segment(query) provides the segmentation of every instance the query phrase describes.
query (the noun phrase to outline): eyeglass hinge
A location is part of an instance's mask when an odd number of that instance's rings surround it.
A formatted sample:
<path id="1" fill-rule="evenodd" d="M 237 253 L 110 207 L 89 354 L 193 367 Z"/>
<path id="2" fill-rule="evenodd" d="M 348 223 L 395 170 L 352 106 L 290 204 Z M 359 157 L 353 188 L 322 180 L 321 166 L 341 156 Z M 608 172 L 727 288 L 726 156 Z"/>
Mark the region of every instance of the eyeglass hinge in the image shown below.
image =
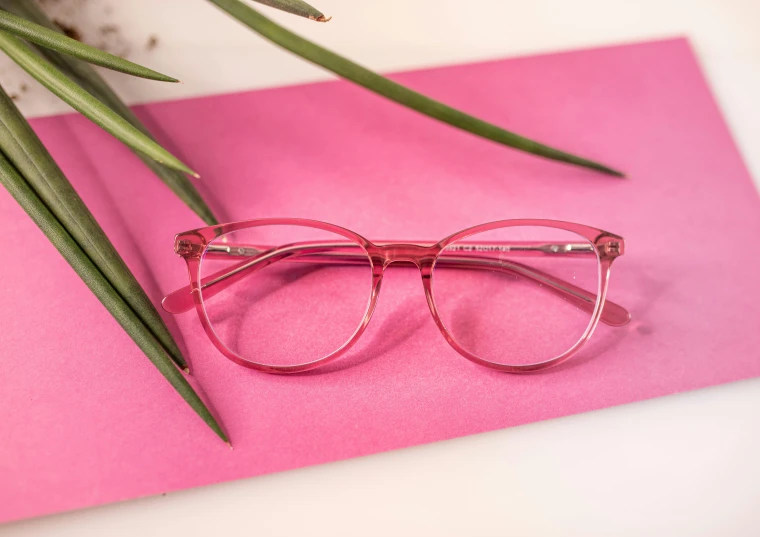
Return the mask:
<path id="1" fill-rule="evenodd" d="M 180 239 L 178 238 L 175 242 L 175 253 L 182 257 L 196 257 L 200 255 L 202 249 L 201 245 L 198 244 L 186 239 Z"/>
<path id="2" fill-rule="evenodd" d="M 617 257 L 623 254 L 623 246 L 621 242 L 616 240 L 610 240 L 604 244 L 604 254 L 609 257 Z"/>

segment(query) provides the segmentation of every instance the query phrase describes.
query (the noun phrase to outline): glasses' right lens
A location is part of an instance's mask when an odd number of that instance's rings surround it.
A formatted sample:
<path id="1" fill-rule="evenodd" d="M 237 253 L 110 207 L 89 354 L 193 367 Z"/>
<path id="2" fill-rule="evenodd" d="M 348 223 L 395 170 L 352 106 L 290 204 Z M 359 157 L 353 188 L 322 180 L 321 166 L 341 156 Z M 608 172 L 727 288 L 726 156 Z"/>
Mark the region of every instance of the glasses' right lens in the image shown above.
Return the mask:
<path id="1" fill-rule="evenodd" d="M 338 234 L 305 226 L 275 226 L 269 225 L 238 230 L 218 237 L 208 245 L 200 264 L 202 284 L 201 297 L 208 321 L 218 339 L 230 352 L 247 361 L 268 366 L 295 366 L 317 361 L 333 353 L 350 340 L 362 323 L 368 308 L 372 282 L 371 262 L 363 247 Z"/>
<path id="2" fill-rule="evenodd" d="M 536 226 L 512 226 L 473 235 L 449 245 L 436 260 L 432 280 L 435 305 L 447 331 L 458 345 L 479 358 L 499 365 L 529 365 L 543 362 L 559 356 L 573 348 L 583 336 L 590 325 L 600 286 L 600 272 L 598 255 L 593 245 L 585 237 L 565 230 Z"/>

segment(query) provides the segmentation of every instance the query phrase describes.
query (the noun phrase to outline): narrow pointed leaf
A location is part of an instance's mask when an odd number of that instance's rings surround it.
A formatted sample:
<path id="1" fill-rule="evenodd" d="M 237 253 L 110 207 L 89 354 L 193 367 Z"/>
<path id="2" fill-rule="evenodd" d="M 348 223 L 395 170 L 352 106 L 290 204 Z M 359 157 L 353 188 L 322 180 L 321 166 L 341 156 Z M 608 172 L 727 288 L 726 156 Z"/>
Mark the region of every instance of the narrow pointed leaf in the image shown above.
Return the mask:
<path id="1" fill-rule="evenodd" d="M 180 350 L 156 309 L 108 238 L 31 127 L 4 90 L 0 86 L 0 149 L 25 179 L 110 283 L 164 346 L 178 365 L 183 368 L 188 367 Z"/>
<path id="2" fill-rule="evenodd" d="M 289 51 L 369 90 L 405 106 L 443 122 L 471 133 L 504 145 L 545 158 L 595 170 L 614 176 L 624 176 L 620 172 L 600 163 L 556 149 L 499 127 L 434 100 L 352 62 L 297 35 L 268 19 L 252 8 L 237 0 L 208 0 L 270 41 Z"/>
<path id="3" fill-rule="evenodd" d="M 209 410 L 181 373 L 171 361 L 160 344 L 92 262 L 16 169 L 0 152 L 0 182 L 31 218 L 133 340 L 180 395 L 214 432 L 227 443 L 228 438 Z"/>
<path id="4" fill-rule="evenodd" d="M 148 130 L 92 67 L 86 63 L 46 48 L 38 48 L 39 53 L 61 70 L 84 89 L 108 106 L 148 137 L 153 138 Z M 209 225 L 216 225 L 218 221 L 195 187 L 183 173 L 165 166 L 139 152 L 135 151 L 139 158 L 184 202 Z M 0 0 L 0 7 L 48 28 L 60 33 L 60 30 L 35 3 L 24 0 Z"/>
<path id="5" fill-rule="evenodd" d="M 153 139 L 153 136 L 126 104 L 122 101 L 100 75 L 87 63 L 39 46 L 36 50 L 49 61 L 68 76 L 85 90 L 107 105 L 145 135 Z M 165 166 L 135 150 L 136 155 L 190 208 L 208 225 L 218 225 L 218 220 L 187 176 L 183 173 Z M 62 32 L 47 16 L 37 3 L 26 0 L 0 0 L 0 8 L 4 9 L 56 32 Z"/>
<path id="6" fill-rule="evenodd" d="M 89 63 L 142 78 L 168 82 L 178 82 L 178 80 L 82 43 L 76 40 L 12 14 L 5 11 L 0 11 L 0 28 L 33 43 L 80 59 Z"/>
<path id="7" fill-rule="evenodd" d="M 26 44 L 18 38 L 4 31 L 0 31 L 0 48 L 15 62 L 51 91 L 79 112 L 130 147 L 170 167 L 189 174 L 198 175 L 150 138 L 146 136 L 104 104 L 84 90 L 46 60 L 38 55 Z"/>
<path id="8" fill-rule="evenodd" d="M 265 5 L 293 14 L 314 20 L 318 22 L 326 22 L 330 20 L 330 17 L 327 17 L 322 13 L 309 4 L 301 0 L 253 0 L 259 3 Z"/>

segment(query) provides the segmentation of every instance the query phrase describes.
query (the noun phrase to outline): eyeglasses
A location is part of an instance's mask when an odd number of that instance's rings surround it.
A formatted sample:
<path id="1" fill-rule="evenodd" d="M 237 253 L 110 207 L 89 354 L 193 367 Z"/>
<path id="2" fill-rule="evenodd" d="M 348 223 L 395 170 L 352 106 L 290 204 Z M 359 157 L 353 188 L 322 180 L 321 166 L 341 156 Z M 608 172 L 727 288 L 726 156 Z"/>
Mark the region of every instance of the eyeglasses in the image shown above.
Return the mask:
<path id="1" fill-rule="evenodd" d="M 166 296 L 161 304 L 168 313 L 179 314 L 195 308 L 208 337 L 223 354 L 240 365 L 271 373 L 295 373 L 315 368 L 341 357 L 363 334 L 377 303 L 384 272 L 392 264 L 416 266 L 420 271 L 426 299 L 435 322 L 448 343 L 464 357 L 483 366 L 514 373 L 542 370 L 569 359 L 589 340 L 599 321 L 614 327 L 624 326 L 631 318 L 626 309 L 606 299 L 611 263 L 625 252 L 622 237 L 589 226 L 549 220 L 504 220 L 466 229 L 437 242 L 370 241 L 347 229 L 313 220 L 260 219 L 203 228 L 179 234 L 175 239 L 175 252 L 187 262 L 190 284 Z"/>

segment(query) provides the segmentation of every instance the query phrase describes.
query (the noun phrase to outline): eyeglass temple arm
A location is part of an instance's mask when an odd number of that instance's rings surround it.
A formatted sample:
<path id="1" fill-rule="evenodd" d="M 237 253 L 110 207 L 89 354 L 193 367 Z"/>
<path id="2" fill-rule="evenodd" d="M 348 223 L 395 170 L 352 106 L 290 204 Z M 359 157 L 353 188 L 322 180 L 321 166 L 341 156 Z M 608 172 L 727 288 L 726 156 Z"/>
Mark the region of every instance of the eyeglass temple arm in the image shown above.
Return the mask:
<path id="1" fill-rule="evenodd" d="M 461 257 L 451 258 L 441 257 L 435 265 L 463 269 L 483 269 L 503 272 L 524 278 L 540 285 L 546 285 L 548 289 L 570 302 L 580 309 L 592 315 L 597 301 L 597 295 L 582 288 L 541 271 L 518 262 Z M 605 300 L 600 320 L 606 324 L 615 327 L 625 326 L 630 320 L 630 314 L 625 308 L 609 300 Z"/>
<path id="2" fill-rule="evenodd" d="M 243 261 L 212 274 L 203 279 L 201 283 L 206 298 L 213 296 L 254 272 L 280 260 L 292 258 L 291 261 L 325 264 L 366 264 L 366 254 L 356 251 L 357 246 L 338 244 L 295 244 L 267 250 L 247 246 L 231 245 L 213 245 L 208 248 L 206 257 L 244 257 Z M 466 255 L 449 256 L 449 250 L 444 250 L 436 263 L 437 267 L 469 269 L 494 270 L 525 278 L 548 288 L 587 313 L 592 314 L 598 297 L 593 293 L 541 271 L 517 262 L 489 259 L 485 257 Z M 162 306 L 168 313 L 179 314 L 190 310 L 195 306 L 190 285 L 170 293 L 163 299 Z M 611 326 L 623 326 L 629 322 L 630 314 L 624 307 L 606 299 L 601 316 L 602 322 Z M 515 247 L 514 255 L 569 255 L 573 245 L 564 245 L 564 251 L 560 245 L 522 246 Z M 490 245 L 479 251 L 466 253 L 484 254 L 504 246 Z M 576 245 L 573 255 L 583 254 L 583 245 Z"/>
<path id="3" fill-rule="evenodd" d="M 296 257 L 295 261 L 308 261 L 321 264 L 367 264 L 366 254 L 356 253 L 356 245 L 330 244 L 294 244 L 275 248 L 229 245 L 219 246 L 209 245 L 205 256 L 211 258 L 231 258 L 242 257 L 244 260 L 214 273 L 202 279 L 201 287 L 204 291 L 204 297 L 209 298 L 215 295 L 256 271 L 260 270 L 275 262 L 291 257 Z M 191 286 L 187 285 L 167 295 L 162 301 L 162 308 L 169 313 L 176 314 L 185 313 L 195 307 Z M 330 257 L 319 257 L 315 260 L 304 259 L 306 251 L 310 257 L 319 254 Z M 342 250 L 350 250 L 345 252 L 337 253 Z"/>

